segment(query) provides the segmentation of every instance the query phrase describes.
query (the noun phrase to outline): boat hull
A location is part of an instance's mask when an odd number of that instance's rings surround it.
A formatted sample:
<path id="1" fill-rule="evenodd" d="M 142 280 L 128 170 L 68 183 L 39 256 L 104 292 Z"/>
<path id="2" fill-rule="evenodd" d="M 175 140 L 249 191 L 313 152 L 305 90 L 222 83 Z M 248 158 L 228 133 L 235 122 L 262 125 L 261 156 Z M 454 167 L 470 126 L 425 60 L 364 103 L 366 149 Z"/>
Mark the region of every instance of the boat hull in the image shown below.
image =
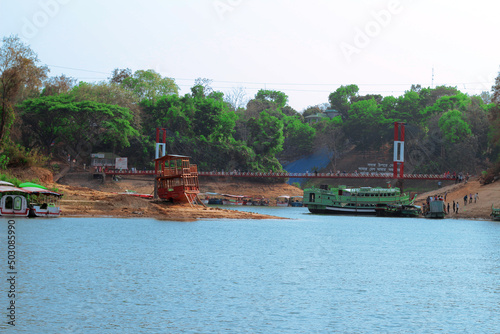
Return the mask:
<path id="1" fill-rule="evenodd" d="M 373 208 L 360 208 L 362 207 L 354 208 L 350 208 L 331 206 L 322 206 L 308 205 L 308 208 L 311 213 L 326 214 L 352 214 L 375 215 L 377 211 Z"/>
<path id="2" fill-rule="evenodd" d="M 226 205 L 239 206 L 243 205 L 243 202 L 241 201 L 237 201 L 223 200 L 223 205 Z"/>
<path id="3" fill-rule="evenodd" d="M 59 207 L 52 207 L 42 208 L 39 206 L 34 206 L 30 209 L 29 213 L 29 217 L 58 217 L 61 215 L 61 211 Z"/>
<path id="4" fill-rule="evenodd" d="M 328 189 L 324 186 L 320 188 L 305 189 L 304 196 L 303 205 L 308 207 L 310 213 L 333 214 L 376 215 L 382 208 L 384 211 L 387 206 L 402 206 L 411 204 L 408 194 L 401 194 L 398 188 L 373 188 L 369 187 L 353 188 L 346 188 L 344 185 L 337 188 Z"/>

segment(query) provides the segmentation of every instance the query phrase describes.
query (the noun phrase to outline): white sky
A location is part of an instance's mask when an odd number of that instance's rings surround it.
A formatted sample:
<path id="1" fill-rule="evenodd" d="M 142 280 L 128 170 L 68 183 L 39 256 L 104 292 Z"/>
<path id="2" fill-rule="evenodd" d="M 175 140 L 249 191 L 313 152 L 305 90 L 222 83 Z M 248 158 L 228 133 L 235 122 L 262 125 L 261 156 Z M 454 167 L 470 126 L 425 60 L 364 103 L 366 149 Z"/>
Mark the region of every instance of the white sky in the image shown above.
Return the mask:
<path id="1" fill-rule="evenodd" d="M 249 99 L 261 88 L 281 90 L 289 96 L 289 104 L 299 112 L 308 106 L 329 102 L 327 97 L 341 85 L 358 84 L 361 94 L 374 93 L 399 96 L 414 83 L 427 87 L 445 84 L 457 87 L 471 95 L 490 90 L 500 66 L 500 45 L 498 41 L 500 0 L 342 0 L 140 0 L 102 1 L 92 0 L 0 0 L 0 37 L 17 34 L 38 54 L 42 63 L 49 65 L 51 76 L 65 74 L 86 82 L 106 80 L 114 68 L 151 69 L 174 79 L 181 89 L 181 94 L 187 93 L 197 77 L 212 79 L 214 89 L 229 92 L 234 87 L 245 87 Z M 434 83 L 431 75 L 434 67 Z"/>

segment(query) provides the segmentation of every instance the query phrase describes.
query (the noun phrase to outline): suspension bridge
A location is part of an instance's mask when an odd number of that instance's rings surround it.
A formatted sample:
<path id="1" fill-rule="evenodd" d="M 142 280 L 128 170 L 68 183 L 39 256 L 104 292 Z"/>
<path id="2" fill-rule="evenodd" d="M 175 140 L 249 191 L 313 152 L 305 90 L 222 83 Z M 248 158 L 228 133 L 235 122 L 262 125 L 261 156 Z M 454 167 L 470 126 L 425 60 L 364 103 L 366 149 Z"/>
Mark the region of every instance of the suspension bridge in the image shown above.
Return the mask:
<path id="1" fill-rule="evenodd" d="M 295 178 L 300 179 L 304 178 L 317 179 L 394 179 L 417 180 L 429 180 L 450 181 L 454 181 L 455 177 L 452 175 L 447 173 L 441 174 L 399 174 L 395 177 L 393 173 L 368 173 L 359 172 L 349 173 L 345 172 L 331 173 L 319 173 L 311 172 L 302 173 L 270 172 L 265 173 L 257 172 L 242 172 L 236 171 L 230 172 L 214 171 L 210 172 L 198 171 L 193 170 L 194 165 L 191 165 L 190 173 L 197 173 L 198 176 L 213 177 L 257 178 Z M 147 176 L 156 176 L 155 170 L 128 170 L 106 169 L 102 172 L 107 176 L 136 176 L 140 175 Z"/>
<path id="2" fill-rule="evenodd" d="M 196 165 L 192 165 L 188 168 L 177 167 L 171 169 L 167 167 L 170 176 L 192 175 L 211 177 L 259 178 L 305 179 L 303 178 L 318 179 L 387 179 L 410 180 L 423 180 L 456 181 L 456 176 L 449 173 L 435 174 L 412 174 L 404 173 L 404 154 L 405 122 L 394 122 L 394 153 L 392 173 L 388 172 L 360 172 L 356 171 L 352 173 L 342 172 L 325 173 L 313 172 L 298 173 L 278 172 L 273 172 L 261 173 L 263 172 L 217 171 L 207 172 L 198 170 Z M 108 176 L 144 175 L 159 176 L 161 169 L 163 174 L 166 166 L 160 167 L 157 162 L 156 170 L 127 170 L 103 168 L 99 173 Z M 156 128 L 156 162 L 161 157 L 166 156 L 166 129 Z"/>

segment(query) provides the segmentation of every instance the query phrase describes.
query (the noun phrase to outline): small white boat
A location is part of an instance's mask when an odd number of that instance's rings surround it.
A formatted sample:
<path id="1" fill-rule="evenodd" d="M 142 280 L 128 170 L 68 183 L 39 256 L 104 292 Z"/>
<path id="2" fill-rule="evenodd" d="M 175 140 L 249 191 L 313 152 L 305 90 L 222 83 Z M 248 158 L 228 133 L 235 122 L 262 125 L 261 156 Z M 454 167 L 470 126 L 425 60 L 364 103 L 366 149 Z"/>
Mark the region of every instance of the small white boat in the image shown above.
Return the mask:
<path id="1" fill-rule="evenodd" d="M 60 216 L 61 212 L 59 201 L 62 196 L 62 194 L 45 189 L 33 187 L 25 187 L 21 189 L 29 192 L 30 207 L 29 214 L 30 217 L 56 217 Z"/>
<path id="2" fill-rule="evenodd" d="M 2 185 L 0 188 L 0 215 L 7 217 L 19 217 L 28 216 L 29 212 L 27 197 L 29 192 L 22 189 L 11 186 L 6 185 Z"/>
<path id="3" fill-rule="evenodd" d="M 223 205 L 235 205 L 239 206 L 244 204 L 244 196 L 240 195 L 234 195 L 224 194 L 223 203 Z"/>
<path id="4" fill-rule="evenodd" d="M 289 206 L 289 204 L 290 196 L 286 195 L 281 195 L 283 196 L 278 196 L 276 200 L 276 206 L 281 207 L 285 207 Z"/>

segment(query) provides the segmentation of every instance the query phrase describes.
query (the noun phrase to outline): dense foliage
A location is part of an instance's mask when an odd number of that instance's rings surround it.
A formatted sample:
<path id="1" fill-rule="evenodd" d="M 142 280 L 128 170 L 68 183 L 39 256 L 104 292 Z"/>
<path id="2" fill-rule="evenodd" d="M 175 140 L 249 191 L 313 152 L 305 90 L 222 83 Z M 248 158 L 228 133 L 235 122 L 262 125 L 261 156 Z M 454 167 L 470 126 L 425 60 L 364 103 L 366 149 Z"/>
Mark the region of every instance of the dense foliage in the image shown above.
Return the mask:
<path id="1" fill-rule="evenodd" d="M 167 131 L 167 149 L 169 153 L 190 155 L 202 170 L 280 171 L 285 164 L 324 148 L 334 152 L 329 169 L 336 169 L 337 162 L 344 152 L 354 150 L 361 152 L 387 150 L 391 146 L 394 122 L 406 122 L 408 160 L 415 172 L 474 171 L 487 166 L 485 162 L 499 160 L 500 150 L 500 75 L 491 93 L 485 92 L 479 96 L 470 96 L 453 87 L 424 88 L 415 84 L 401 96 L 360 95 L 358 86 L 354 84 L 342 86 L 328 95 L 328 103 L 310 107 L 300 113 L 288 106 L 288 97 L 284 92 L 262 89 L 244 105 L 242 90 L 236 90 L 228 96 L 212 89 L 208 79 L 197 79 L 189 94 L 181 96 L 175 81 L 152 70 L 115 69 L 107 82 L 92 83 L 80 82 L 75 87 L 76 79 L 64 76 L 47 78 L 48 68 L 40 65 L 36 54 L 15 36 L 4 38 L 0 53 L 0 168 L 31 159 L 11 159 L 22 154 L 39 160 L 39 151 L 54 158 L 75 157 L 81 162 L 88 163 L 91 152 L 112 152 L 129 158 L 130 166 L 151 168 L 157 127 Z"/>

